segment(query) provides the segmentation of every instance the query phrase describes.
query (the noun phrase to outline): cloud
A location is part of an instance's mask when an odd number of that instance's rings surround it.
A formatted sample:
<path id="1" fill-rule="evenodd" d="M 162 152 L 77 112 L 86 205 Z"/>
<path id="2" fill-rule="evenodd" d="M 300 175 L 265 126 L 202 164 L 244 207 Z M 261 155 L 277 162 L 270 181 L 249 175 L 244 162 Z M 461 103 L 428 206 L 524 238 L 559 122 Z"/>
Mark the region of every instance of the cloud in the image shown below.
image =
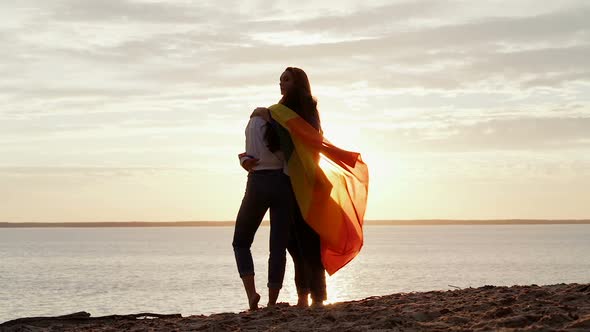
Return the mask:
<path id="1" fill-rule="evenodd" d="M 554 125 L 560 128 L 566 125 L 559 119 L 587 112 L 589 73 L 586 60 L 590 57 L 590 7 L 584 2 L 571 1 L 531 7 L 535 2 L 477 3 L 427 1 L 384 4 L 344 2 L 336 9 L 306 1 L 299 2 L 288 9 L 277 3 L 267 6 L 257 1 L 214 3 L 68 0 L 47 2 L 27 1 L 8 30 L 0 31 L 0 39 L 6 46 L 0 63 L 1 117 L 7 127 L 1 136 L 12 141 L 35 141 L 50 133 L 55 138 L 143 136 L 161 132 L 197 130 L 220 132 L 232 126 L 241 126 L 247 108 L 278 99 L 276 86 L 279 74 L 286 65 L 297 65 L 307 70 L 323 108 L 348 114 L 338 120 L 350 125 L 354 119 L 366 120 L 368 128 L 377 120 L 397 135 L 401 129 L 390 124 L 406 125 L 408 135 L 424 146 L 448 144 L 448 149 L 464 149 L 456 140 L 463 139 L 485 149 L 497 146 L 512 149 L 502 138 L 534 144 L 527 139 L 505 133 L 500 128 L 481 138 L 476 124 L 486 120 L 494 128 L 501 125 L 493 121 L 516 121 L 519 117 L 529 119 L 540 115 L 557 118 Z M 318 38 L 309 45 L 285 44 L 279 41 L 307 37 Z M 573 147 L 575 139 L 565 140 L 562 132 L 563 144 Z M 508 122 L 525 130 L 533 130 L 525 124 Z M 549 148 L 550 142 L 541 139 L 540 148 Z M 416 125 L 431 131 L 414 132 Z M 367 109 L 378 110 L 374 115 L 365 113 Z M 564 111 L 548 113 L 553 107 Z M 256 38 L 263 33 L 269 38 Z"/>
<path id="2" fill-rule="evenodd" d="M 233 88 L 246 83 L 255 86 L 267 85 L 286 64 L 294 64 L 313 70 L 314 82 L 341 86 L 359 80 L 368 80 L 372 86 L 387 88 L 419 87 L 427 89 L 459 89 L 478 83 L 494 80 L 519 88 L 555 86 L 575 80 L 584 81 L 589 79 L 584 62 L 588 55 L 590 25 L 585 18 L 590 14 L 590 7 L 584 5 L 528 16 L 521 13 L 505 17 L 486 17 L 483 13 L 473 14 L 477 6 L 468 5 L 470 12 L 456 3 L 442 5 L 438 2 L 400 3 L 377 7 L 365 7 L 355 12 L 349 4 L 339 14 L 307 16 L 282 20 L 257 20 L 256 13 L 264 10 L 254 3 L 248 3 L 246 7 L 256 9 L 251 13 L 241 13 L 229 7 L 218 8 L 205 4 L 118 1 L 110 0 L 105 2 L 64 1 L 46 5 L 45 29 L 51 38 L 29 32 L 30 37 L 14 39 L 6 54 L 6 74 L 11 77 L 20 76 L 12 85 L 63 85 L 80 82 L 82 72 L 91 79 L 87 84 L 102 85 L 132 85 L 137 89 L 159 81 L 169 86 L 188 83 Z M 260 34 L 273 33 L 287 39 L 294 35 L 318 34 L 320 43 L 295 46 L 271 45 L 255 37 Z M 329 38 L 349 41 L 322 43 L 321 36 L 325 32 Z M 168 22 L 173 19 L 183 24 L 160 26 L 151 23 Z M 426 22 L 402 28 L 398 22 Z M 28 65 L 23 65 L 22 54 L 29 53 Z M 440 17 L 434 24 L 427 23 L 432 17 Z M 63 23 L 74 19 L 80 22 L 74 25 Z M 52 78 L 57 75 L 64 78 L 60 83 Z M 66 68 L 59 65 L 64 62 L 70 65 Z M 59 72 L 51 68 L 65 68 Z"/>
<path id="3" fill-rule="evenodd" d="M 0 167 L 0 176 L 5 177 L 107 177 L 128 176 L 132 174 L 153 174 L 164 171 L 188 172 L 190 169 L 181 168 L 159 167 L 161 168 L 145 167 Z"/>
<path id="4" fill-rule="evenodd" d="M 59 21 L 79 21 L 83 22 L 102 21 L 137 22 L 162 23 L 178 24 L 179 23 L 195 23 L 203 20 L 211 15 L 213 11 L 212 7 L 205 8 L 202 6 L 181 5 L 169 2 L 147 2 L 119 0 L 105 0 L 101 1 L 83 0 L 69 0 L 60 2 L 54 7 L 53 18 Z"/>
<path id="5" fill-rule="evenodd" d="M 470 124 L 451 122 L 436 127 L 430 126 L 422 128 L 407 128 L 389 129 L 380 132 L 381 138 L 389 148 L 396 151 L 447 152 L 506 151 L 560 151 L 581 149 L 590 152 L 590 117 L 568 118 L 559 118 L 521 117 L 523 118 L 502 119 L 483 121 Z"/>

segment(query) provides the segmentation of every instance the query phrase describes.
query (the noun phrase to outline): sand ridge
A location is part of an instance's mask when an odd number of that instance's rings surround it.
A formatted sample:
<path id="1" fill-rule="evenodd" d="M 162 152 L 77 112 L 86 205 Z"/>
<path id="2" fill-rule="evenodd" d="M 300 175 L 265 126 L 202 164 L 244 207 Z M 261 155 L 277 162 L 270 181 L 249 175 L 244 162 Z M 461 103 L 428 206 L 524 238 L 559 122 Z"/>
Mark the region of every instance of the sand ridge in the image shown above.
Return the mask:
<path id="1" fill-rule="evenodd" d="M 146 318 L 150 314 L 85 318 L 83 313 L 72 319 L 41 318 L 31 320 L 21 319 L 0 324 L 0 332 L 29 331 L 590 331 L 590 284 L 562 284 L 542 286 L 533 285 L 505 287 L 487 286 L 447 291 L 401 293 L 327 305 L 323 308 L 303 309 L 283 303 L 275 307 L 237 313 L 224 313 L 209 315 L 196 315 L 184 317 L 177 315 Z"/>

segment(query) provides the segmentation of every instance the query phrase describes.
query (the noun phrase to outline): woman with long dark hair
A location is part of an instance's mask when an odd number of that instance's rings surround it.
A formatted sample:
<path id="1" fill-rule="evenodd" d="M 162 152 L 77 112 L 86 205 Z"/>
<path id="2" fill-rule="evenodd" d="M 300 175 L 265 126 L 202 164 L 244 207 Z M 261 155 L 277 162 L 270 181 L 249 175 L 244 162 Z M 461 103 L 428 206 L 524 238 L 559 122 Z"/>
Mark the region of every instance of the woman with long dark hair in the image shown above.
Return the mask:
<path id="1" fill-rule="evenodd" d="M 298 296 L 298 307 L 308 307 L 308 299 L 311 294 L 312 306 L 321 306 L 327 297 L 326 288 L 325 270 L 321 259 L 320 246 L 320 239 L 318 235 L 306 222 L 296 201 L 292 212 L 293 218 L 289 241 L 288 250 L 294 262 L 295 280 Z M 317 131 L 322 133 L 320 118 L 317 108 L 317 100 L 313 97 L 308 76 L 302 69 L 294 67 L 287 67 L 280 77 L 280 88 L 282 97 L 279 103 L 294 111 Z M 257 108 L 251 116 L 264 118 L 270 124 L 265 128 L 264 136 L 270 151 L 279 151 L 282 144 L 284 150 L 289 148 L 290 141 L 280 140 L 286 135 L 284 129 L 271 119 L 267 108 Z M 289 151 L 280 151 L 284 154 Z"/>
<path id="2" fill-rule="evenodd" d="M 295 204 L 295 217 L 288 248 L 294 262 L 295 272 L 295 279 L 298 295 L 298 306 L 304 307 L 308 306 L 308 298 L 311 294 L 312 306 L 321 306 L 326 298 L 326 287 L 325 270 L 321 260 L 319 236 L 305 221 L 297 204 Z M 308 76 L 302 69 L 288 66 L 281 76 L 281 92 L 283 97 L 279 103 L 284 105 L 294 111 L 313 127 L 321 133 L 321 123 L 317 106 L 317 100 L 313 97 Z"/>

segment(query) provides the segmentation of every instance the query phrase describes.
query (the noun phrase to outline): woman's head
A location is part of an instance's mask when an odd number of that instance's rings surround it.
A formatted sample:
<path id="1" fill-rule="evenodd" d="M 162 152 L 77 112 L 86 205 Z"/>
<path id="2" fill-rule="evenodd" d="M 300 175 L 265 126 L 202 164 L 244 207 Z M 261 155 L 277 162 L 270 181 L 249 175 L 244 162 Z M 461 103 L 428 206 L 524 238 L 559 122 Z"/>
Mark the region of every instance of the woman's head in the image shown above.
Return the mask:
<path id="1" fill-rule="evenodd" d="M 294 67 L 287 67 L 280 77 L 280 82 L 281 94 L 284 96 L 293 95 L 293 97 L 301 95 L 311 95 L 311 90 L 309 80 L 306 74 L 302 69 Z"/>
<path id="2" fill-rule="evenodd" d="M 294 67 L 287 67 L 280 77 L 280 85 L 281 93 L 283 96 L 280 102 L 294 111 L 309 123 L 316 129 L 321 131 L 319 115 L 317 108 L 317 100 L 312 96 L 310 84 L 308 77 L 302 69 Z"/>

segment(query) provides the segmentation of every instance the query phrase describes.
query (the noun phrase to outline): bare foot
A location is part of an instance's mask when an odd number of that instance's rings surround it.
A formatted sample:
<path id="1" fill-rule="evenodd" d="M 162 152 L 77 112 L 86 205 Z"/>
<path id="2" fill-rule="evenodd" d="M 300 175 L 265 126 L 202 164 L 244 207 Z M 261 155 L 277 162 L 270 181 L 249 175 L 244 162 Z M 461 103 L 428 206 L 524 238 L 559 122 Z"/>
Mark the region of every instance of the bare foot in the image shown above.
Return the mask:
<path id="1" fill-rule="evenodd" d="M 281 289 L 279 288 L 268 288 L 269 292 L 269 296 L 268 305 L 270 307 L 276 305 L 277 300 Z"/>
<path id="2" fill-rule="evenodd" d="M 252 299 L 249 299 L 249 306 L 250 310 L 254 310 L 258 309 L 258 304 L 261 298 L 261 296 L 257 293 L 256 292 Z"/>
<path id="3" fill-rule="evenodd" d="M 308 300 L 308 296 L 306 293 L 305 295 L 301 294 L 297 296 L 299 297 L 298 298 L 297 307 L 303 308 L 307 308 L 309 307 Z"/>
<path id="4" fill-rule="evenodd" d="M 310 305 L 306 302 L 298 302 L 296 306 L 300 308 L 308 308 L 309 306 Z"/>
<path id="5" fill-rule="evenodd" d="M 320 308 L 324 307 L 324 305 L 323 301 L 313 301 L 311 305 L 312 308 Z"/>

